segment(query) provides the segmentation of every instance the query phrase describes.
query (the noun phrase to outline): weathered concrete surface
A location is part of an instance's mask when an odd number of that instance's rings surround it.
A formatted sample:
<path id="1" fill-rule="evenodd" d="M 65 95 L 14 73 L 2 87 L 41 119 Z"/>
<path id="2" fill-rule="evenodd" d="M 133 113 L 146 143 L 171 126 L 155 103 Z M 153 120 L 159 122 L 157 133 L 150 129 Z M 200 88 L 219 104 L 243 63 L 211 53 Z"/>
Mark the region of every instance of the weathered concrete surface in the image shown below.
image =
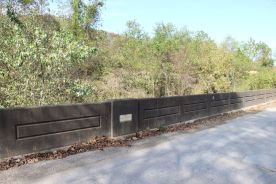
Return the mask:
<path id="1" fill-rule="evenodd" d="M 64 183 L 110 183 L 114 184 L 145 183 L 165 183 L 183 183 L 202 184 L 215 183 L 219 184 L 230 183 L 256 184 L 265 183 L 276 183 L 276 108 L 271 108 L 260 113 L 252 115 L 248 115 L 231 120 L 227 123 L 216 127 L 189 134 L 178 133 L 149 138 L 135 143 L 133 147 L 129 148 L 111 148 L 104 151 L 97 151 L 80 154 L 60 160 L 49 161 L 23 166 L 22 167 L 0 172 L 0 183 L 24 183 L 28 184 L 35 183 L 44 184 L 55 183 L 59 184 Z"/>

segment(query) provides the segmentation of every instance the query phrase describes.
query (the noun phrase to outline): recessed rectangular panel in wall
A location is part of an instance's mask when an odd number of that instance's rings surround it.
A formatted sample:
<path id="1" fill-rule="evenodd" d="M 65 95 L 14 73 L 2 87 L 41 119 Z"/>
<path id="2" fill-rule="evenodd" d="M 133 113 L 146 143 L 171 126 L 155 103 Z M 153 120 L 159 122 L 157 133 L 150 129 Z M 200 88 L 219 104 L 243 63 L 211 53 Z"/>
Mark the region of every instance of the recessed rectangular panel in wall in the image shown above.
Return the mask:
<path id="1" fill-rule="evenodd" d="M 219 100 L 211 101 L 211 107 L 227 106 L 228 104 L 228 99 L 224 99 L 226 100 Z"/>
<path id="2" fill-rule="evenodd" d="M 256 99 L 264 99 L 266 96 L 266 94 L 258 94 L 254 97 L 256 97 Z"/>
<path id="3" fill-rule="evenodd" d="M 218 114 L 221 113 L 225 112 L 229 110 L 229 100 L 230 94 L 228 93 L 222 93 L 220 94 L 214 94 L 210 95 L 210 110 L 209 108 L 210 115 Z"/>
<path id="4" fill-rule="evenodd" d="M 248 95 L 244 97 L 244 101 L 246 102 L 250 102 L 255 100 L 256 96 L 257 95 L 255 95 L 251 94 L 253 95 Z"/>
<path id="5" fill-rule="evenodd" d="M 174 106 L 176 107 L 167 107 L 159 108 L 152 110 L 144 110 L 144 117 L 143 121 L 148 127 L 149 128 L 157 128 L 161 126 L 164 126 L 179 122 L 180 111 L 179 106 Z"/>
<path id="6" fill-rule="evenodd" d="M 66 105 L 48 106 L 28 108 L 15 108 L 0 110 L 0 122 L 1 126 L 0 131 L 0 137 L 5 139 L 0 139 L 0 147 L 4 147 L 4 149 L 0 150 L 0 154 L 1 158 L 41 151 L 52 149 L 86 141 L 96 136 L 111 136 L 111 105 L 110 101 L 105 103 L 97 104 L 86 104 Z"/>
<path id="7" fill-rule="evenodd" d="M 183 105 L 184 111 L 184 113 L 189 113 L 197 111 L 206 110 L 207 108 L 207 104 L 203 102 L 199 102 L 201 103 L 195 103 Z"/>
<path id="8" fill-rule="evenodd" d="M 268 91 L 267 89 L 266 99 L 267 101 L 276 99 L 276 91 L 273 89 L 269 89 Z"/>
<path id="9" fill-rule="evenodd" d="M 268 100 L 273 98 L 274 97 L 274 93 L 268 93 L 266 96 L 266 97 Z"/>
<path id="10" fill-rule="evenodd" d="M 17 130 L 17 139 L 32 138 L 32 137 L 49 135 L 54 134 L 63 133 L 73 131 L 77 131 L 87 129 L 92 129 L 98 127 L 100 127 L 100 116 L 93 116 L 91 117 L 86 117 L 70 119 L 59 120 L 55 121 L 45 122 L 39 122 L 31 124 L 23 124 L 17 125 L 16 132 Z"/>
<path id="11" fill-rule="evenodd" d="M 230 100 L 230 104 L 236 104 L 243 103 L 243 98 L 231 98 Z"/>
<path id="12" fill-rule="evenodd" d="M 250 102 L 255 100 L 255 96 L 247 96 L 249 97 L 245 97 L 245 102 Z"/>
<path id="13" fill-rule="evenodd" d="M 165 107 L 153 109 L 145 109 L 144 112 L 144 119 L 149 119 L 161 117 L 166 117 L 164 116 L 179 114 L 180 112 L 179 106 L 173 106 L 171 107 Z"/>
<path id="14" fill-rule="evenodd" d="M 267 99 L 266 90 L 258 90 L 260 91 L 256 91 L 244 92 L 244 103 L 245 107 L 246 107 L 259 104 L 262 103 L 264 103 Z"/>
<path id="15" fill-rule="evenodd" d="M 235 110 L 243 108 L 244 104 L 243 95 L 243 93 L 237 93 L 233 92 L 228 95 L 230 95 L 229 98 L 229 110 Z"/>
<path id="16" fill-rule="evenodd" d="M 255 99 L 256 105 L 262 103 L 264 103 L 266 100 L 266 94 L 259 94 L 255 96 Z"/>
<path id="17" fill-rule="evenodd" d="M 139 130 L 143 130 L 149 128 L 157 128 L 161 126 L 164 126 L 179 122 L 180 112 L 180 105 L 179 107 L 180 100 L 178 100 L 182 97 L 163 97 L 165 98 L 161 98 L 143 99 L 139 100 Z"/>
<path id="18" fill-rule="evenodd" d="M 208 113 L 208 103 L 209 95 L 203 94 L 199 95 L 195 95 L 187 96 L 183 96 L 180 101 L 181 101 L 181 114 L 180 119 L 181 121 L 185 121 L 202 117 L 206 116 Z"/>

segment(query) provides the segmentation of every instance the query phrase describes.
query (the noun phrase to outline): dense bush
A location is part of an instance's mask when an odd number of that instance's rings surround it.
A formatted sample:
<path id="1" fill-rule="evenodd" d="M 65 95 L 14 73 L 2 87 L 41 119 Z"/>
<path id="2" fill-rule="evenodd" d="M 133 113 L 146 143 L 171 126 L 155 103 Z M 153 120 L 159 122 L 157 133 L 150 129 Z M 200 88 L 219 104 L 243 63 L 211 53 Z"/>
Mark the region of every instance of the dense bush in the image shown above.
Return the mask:
<path id="1" fill-rule="evenodd" d="M 63 102 L 70 102 L 79 101 L 80 96 L 87 93 L 83 88 L 83 86 L 76 85 L 76 80 L 74 74 L 74 69 L 80 65 L 93 55 L 95 55 L 96 49 L 88 46 L 82 41 L 76 39 L 72 33 L 66 30 L 61 30 L 57 31 L 53 30 L 50 32 L 44 30 L 39 27 L 24 29 L 15 24 L 8 19 L 1 19 L 1 25 L 0 36 L 1 34 L 0 45 L 1 48 L 0 53 L 1 63 L 0 67 L 1 81 L 2 81 L 0 90 L 1 102 L 1 106 L 36 105 L 49 104 Z"/>
<path id="2" fill-rule="evenodd" d="M 211 93 L 276 87 L 276 73 L 273 67 L 273 61 L 270 48 L 262 42 L 258 43 L 253 40 L 244 43 L 240 43 L 228 37 L 222 44 L 218 45 L 204 32 L 192 32 L 184 29 L 178 30 L 171 24 L 157 24 L 153 36 L 150 36 L 142 30 L 140 25 L 134 21 L 128 22 L 125 33 L 120 35 L 112 34 L 97 30 L 96 26 L 99 20 L 100 9 L 103 5 L 101 1 L 93 1 L 89 6 L 80 0 L 72 0 L 71 6 L 73 13 L 68 17 L 56 17 L 40 11 L 47 1 L 30 0 L 25 2 L 21 1 L 11 1 L 0 4 L 0 106 L 5 107 L 67 103 L 100 101 L 115 98 L 144 97 L 182 95 L 201 93 Z"/>
<path id="3" fill-rule="evenodd" d="M 248 79 L 249 86 L 251 90 L 258 89 L 276 88 L 276 73 L 275 71 L 263 70 L 259 72 L 251 75 L 250 76 Z"/>

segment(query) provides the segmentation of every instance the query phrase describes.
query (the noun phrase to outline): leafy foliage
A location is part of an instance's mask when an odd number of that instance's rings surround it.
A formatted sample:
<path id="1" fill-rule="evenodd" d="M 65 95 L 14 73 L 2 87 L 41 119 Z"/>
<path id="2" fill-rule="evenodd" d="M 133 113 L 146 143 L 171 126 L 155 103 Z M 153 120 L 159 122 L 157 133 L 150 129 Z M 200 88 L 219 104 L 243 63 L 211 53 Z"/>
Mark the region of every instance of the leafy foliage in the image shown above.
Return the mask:
<path id="1" fill-rule="evenodd" d="M 3 0 L 1 4 L 1 12 L 6 11 L 0 16 L 0 107 L 28 106 L 50 104 L 98 101 L 115 98 L 153 97 L 194 94 L 199 93 L 212 93 L 276 87 L 276 73 L 273 62 L 271 50 L 264 42 L 257 42 L 252 39 L 247 42 L 240 43 L 229 36 L 221 45 L 216 44 L 204 31 L 194 32 L 184 29 L 178 30 L 171 24 L 160 23 L 156 25 L 154 34 L 150 37 L 136 21 L 128 21 L 125 33 L 118 35 L 97 30 L 101 10 L 104 1 L 95 1 L 70 0 L 72 13 L 67 17 L 58 17 L 50 15 L 43 11 L 47 6 L 47 0 L 33 0 L 15 1 Z"/>

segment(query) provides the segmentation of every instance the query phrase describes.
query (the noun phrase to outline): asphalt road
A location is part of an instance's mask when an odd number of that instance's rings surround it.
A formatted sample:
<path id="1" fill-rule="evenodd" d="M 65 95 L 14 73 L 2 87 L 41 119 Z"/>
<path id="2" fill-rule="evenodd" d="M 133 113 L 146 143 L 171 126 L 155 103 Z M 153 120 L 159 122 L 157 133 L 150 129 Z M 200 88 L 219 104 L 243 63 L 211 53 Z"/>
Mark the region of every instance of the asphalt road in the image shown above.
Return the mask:
<path id="1" fill-rule="evenodd" d="M 181 133 L 167 134 L 138 141 L 130 148 L 109 148 L 104 151 L 96 151 L 88 152 L 68 157 L 64 159 L 41 162 L 11 169 L 7 171 L 0 171 L 0 183 L 19 183 L 30 184 L 34 183 L 45 184 L 79 183 L 100 184 L 130 184 L 134 183 L 149 184 L 168 184 L 175 183 L 182 184 L 186 183 L 197 184 L 222 184 L 226 183 L 233 184 L 239 183 L 246 184 L 276 184 L 276 108 L 270 108 L 262 112 L 255 114 L 248 115 L 230 120 L 226 123 L 215 127 L 192 133 Z"/>

